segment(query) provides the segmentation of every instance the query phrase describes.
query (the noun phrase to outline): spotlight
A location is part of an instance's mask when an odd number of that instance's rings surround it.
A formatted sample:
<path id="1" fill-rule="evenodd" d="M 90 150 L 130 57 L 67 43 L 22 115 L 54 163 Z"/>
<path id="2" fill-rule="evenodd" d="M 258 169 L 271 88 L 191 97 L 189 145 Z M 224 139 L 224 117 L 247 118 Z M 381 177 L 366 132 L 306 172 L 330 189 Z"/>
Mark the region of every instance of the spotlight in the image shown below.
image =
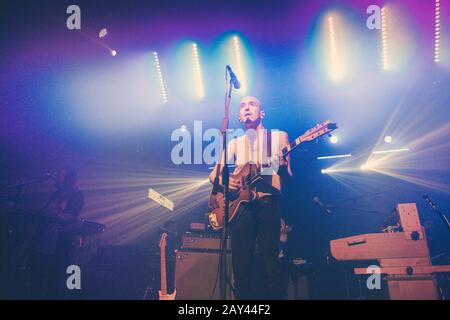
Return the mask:
<path id="1" fill-rule="evenodd" d="M 327 172 L 327 170 L 326 169 L 322 169 L 321 172 L 322 174 L 326 174 Z"/>
<path id="2" fill-rule="evenodd" d="M 103 38 L 108 34 L 108 30 L 106 28 L 102 28 L 104 29 L 101 29 L 98 36 L 100 37 L 98 38 Z"/>
<path id="3" fill-rule="evenodd" d="M 111 54 L 114 58 L 117 54 L 117 51 L 115 50 L 111 50 Z"/>
<path id="4" fill-rule="evenodd" d="M 393 139 L 392 140 L 392 136 L 385 136 L 384 140 L 386 144 L 387 143 L 392 143 Z"/>
<path id="5" fill-rule="evenodd" d="M 339 141 L 339 137 L 337 136 L 333 136 L 330 138 L 330 142 L 333 144 L 337 144 Z"/>
<path id="6" fill-rule="evenodd" d="M 360 169 L 363 171 L 366 171 L 374 169 L 374 167 L 373 163 L 367 162 L 365 164 L 361 165 Z"/>
<path id="7" fill-rule="evenodd" d="M 182 133 L 183 132 L 186 132 L 187 130 L 187 126 L 186 125 L 182 125 L 180 129 Z"/>

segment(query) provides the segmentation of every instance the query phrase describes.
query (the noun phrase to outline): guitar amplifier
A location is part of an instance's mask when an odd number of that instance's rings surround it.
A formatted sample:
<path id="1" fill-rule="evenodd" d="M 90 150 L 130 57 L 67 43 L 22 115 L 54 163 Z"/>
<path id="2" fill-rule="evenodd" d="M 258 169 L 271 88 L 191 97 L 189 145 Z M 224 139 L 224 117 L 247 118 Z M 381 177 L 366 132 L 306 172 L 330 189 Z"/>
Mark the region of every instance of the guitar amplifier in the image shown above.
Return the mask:
<path id="1" fill-rule="evenodd" d="M 218 270 L 219 264 L 219 251 L 205 251 L 179 250 L 176 255 L 175 270 L 175 285 L 177 292 L 176 300 L 220 300 L 220 291 Z M 232 274 L 232 267 L 231 254 L 227 252 L 227 264 L 229 273 Z M 227 298 L 231 300 L 233 296 L 231 292 L 227 292 Z M 233 283 L 233 278 L 230 282 Z"/>
<path id="2" fill-rule="evenodd" d="M 203 232 L 198 232 L 194 233 L 192 232 L 188 232 L 183 234 L 181 240 L 181 244 L 180 249 L 208 250 L 216 251 L 220 251 L 221 236 L 223 236 L 219 233 Z M 227 240 L 227 248 L 229 252 L 231 249 L 231 240 L 229 237 Z"/>

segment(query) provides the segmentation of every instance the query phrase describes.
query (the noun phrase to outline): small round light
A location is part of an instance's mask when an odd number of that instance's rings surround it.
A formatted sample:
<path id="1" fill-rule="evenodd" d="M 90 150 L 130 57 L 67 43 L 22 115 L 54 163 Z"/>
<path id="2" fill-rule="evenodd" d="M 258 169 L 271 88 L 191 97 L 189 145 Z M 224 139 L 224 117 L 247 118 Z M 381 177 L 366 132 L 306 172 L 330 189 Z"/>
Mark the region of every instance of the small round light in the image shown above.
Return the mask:
<path id="1" fill-rule="evenodd" d="M 187 126 L 186 125 L 182 125 L 180 128 L 181 132 L 186 132 L 187 130 Z"/>
<path id="2" fill-rule="evenodd" d="M 386 144 L 387 143 L 392 143 L 393 139 L 392 136 L 385 136 L 384 140 Z"/>
<path id="3" fill-rule="evenodd" d="M 115 50 L 111 50 L 111 54 L 114 58 L 117 54 L 117 51 Z"/>
<path id="4" fill-rule="evenodd" d="M 333 136 L 330 138 L 330 142 L 333 144 L 337 144 L 339 142 L 339 138 L 337 136 Z"/>

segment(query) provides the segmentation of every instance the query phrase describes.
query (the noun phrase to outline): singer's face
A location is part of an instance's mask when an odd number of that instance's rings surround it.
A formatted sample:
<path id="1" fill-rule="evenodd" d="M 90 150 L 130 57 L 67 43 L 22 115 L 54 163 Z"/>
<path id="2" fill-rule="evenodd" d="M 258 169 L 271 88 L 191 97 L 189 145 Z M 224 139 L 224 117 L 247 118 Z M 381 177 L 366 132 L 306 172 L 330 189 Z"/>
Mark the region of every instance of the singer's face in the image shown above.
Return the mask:
<path id="1" fill-rule="evenodd" d="M 261 107 L 260 103 L 256 98 L 252 97 L 246 97 L 241 101 L 240 105 L 240 109 L 239 118 L 241 122 L 245 124 L 248 123 L 252 123 L 259 122 L 261 119 Z"/>

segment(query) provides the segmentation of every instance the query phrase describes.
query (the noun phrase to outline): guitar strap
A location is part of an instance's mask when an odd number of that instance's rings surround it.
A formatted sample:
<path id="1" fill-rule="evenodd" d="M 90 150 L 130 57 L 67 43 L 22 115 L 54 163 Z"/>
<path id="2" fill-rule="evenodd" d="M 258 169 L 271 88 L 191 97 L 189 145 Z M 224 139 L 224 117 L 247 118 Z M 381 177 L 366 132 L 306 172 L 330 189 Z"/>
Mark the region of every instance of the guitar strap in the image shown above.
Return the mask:
<path id="1" fill-rule="evenodd" d="M 266 137 L 266 155 L 267 159 L 262 159 L 262 161 L 270 159 L 272 155 L 272 136 L 271 131 L 272 130 L 268 129 L 266 131 L 267 136 Z M 250 137 L 246 136 L 244 141 L 245 145 L 245 162 L 254 161 L 255 161 L 252 157 L 251 155 L 254 154 L 250 151 L 249 144 L 250 143 L 249 141 Z M 247 154 L 247 152 L 250 152 L 250 154 Z"/>

